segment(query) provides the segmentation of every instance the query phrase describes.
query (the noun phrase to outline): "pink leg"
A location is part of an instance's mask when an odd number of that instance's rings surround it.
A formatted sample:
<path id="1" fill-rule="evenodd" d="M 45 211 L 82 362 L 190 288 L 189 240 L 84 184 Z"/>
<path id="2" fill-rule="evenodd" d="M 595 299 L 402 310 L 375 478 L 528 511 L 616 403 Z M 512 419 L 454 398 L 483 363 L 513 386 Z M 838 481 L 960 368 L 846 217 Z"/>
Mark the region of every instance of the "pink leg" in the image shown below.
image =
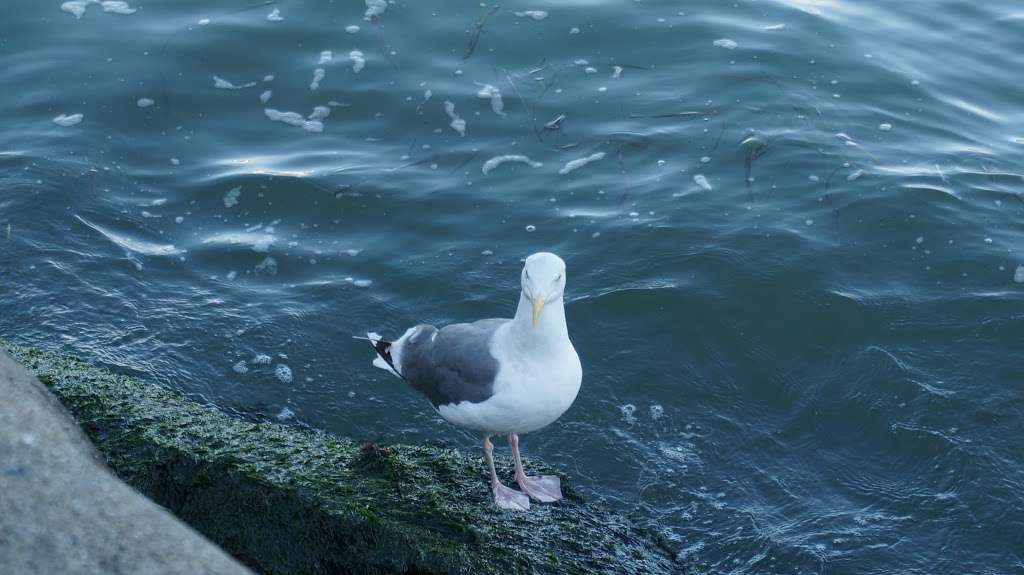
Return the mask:
<path id="1" fill-rule="evenodd" d="M 520 488 L 532 498 L 540 502 L 554 502 L 563 498 L 560 486 L 560 479 L 556 476 L 527 476 L 523 468 L 519 451 L 518 436 L 511 432 L 507 437 L 511 446 L 515 465 L 515 478 Z"/>
<path id="2" fill-rule="evenodd" d="M 524 511 L 529 510 L 530 506 L 529 498 L 525 495 L 517 491 L 506 486 L 500 482 L 497 476 L 492 454 L 493 450 L 493 446 L 487 435 L 482 435 L 485 458 L 489 467 L 491 479 L 491 485 L 495 503 L 499 508 L 509 510 Z"/>

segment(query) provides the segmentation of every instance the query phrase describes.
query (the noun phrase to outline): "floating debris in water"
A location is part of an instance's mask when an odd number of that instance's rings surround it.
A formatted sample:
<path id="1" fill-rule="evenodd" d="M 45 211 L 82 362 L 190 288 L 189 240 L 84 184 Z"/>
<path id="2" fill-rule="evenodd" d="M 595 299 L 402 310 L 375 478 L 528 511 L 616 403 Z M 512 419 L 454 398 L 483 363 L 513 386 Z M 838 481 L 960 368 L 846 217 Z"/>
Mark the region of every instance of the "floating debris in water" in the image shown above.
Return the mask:
<path id="1" fill-rule="evenodd" d="M 201 26 L 205 26 L 210 24 L 211 20 L 208 18 L 203 18 L 198 21 L 197 24 Z"/>
<path id="2" fill-rule="evenodd" d="M 889 132 L 892 128 L 892 124 L 888 123 L 882 123 L 878 125 L 879 130 Z"/>
<path id="3" fill-rule="evenodd" d="M 539 168 L 543 166 L 543 163 L 534 161 L 524 155 L 502 155 L 500 156 L 492 157 L 484 163 L 481 169 L 482 173 L 486 175 L 487 174 L 504 163 L 512 162 L 525 163 L 535 168 Z"/>
<path id="4" fill-rule="evenodd" d="M 503 111 L 504 105 L 500 89 L 497 88 L 489 84 L 481 84 L 477 83 L 477 85 L 482 87 L 477 94 L 478 98 L 491 99 L 491 107 L 493 112 L 503 117 L 507 115 Z"/>
<path id="5" fill-rule="evenodd" d="M 861 177 L 863 173 L 863 169 L 858 169 L 852 173 L 847 176 L 847 181 L 852 181 L 856 180 Z"/>
<path id="6" fill-rule="evenodd" d="M 526 10 L 524 11 L 520 11 L 514 12 L 514 15 L 521 18 L 529 18 L 538 21 L 542 20 L 548 17 L 548 12 L 541 10 Z"/>
<path id="7" fill-rule="evenodd" d="M 137 107 L 142 108 L 147 108 L 152 106 L 156 103 L 153 99 L 147 98 L 139 98 L 136 103 L 137 103 Z"/>
<path id="8" fill-rule="evenodd" d="M 577 27 L 573 27 L 569 30 L 569 34 L 572 35 L 580 34 L 580 28 Z"/>
<path id="9" fill-rule="evenodd" d="M 170 157 L 170 163 L 175 166 L 179 166 L 181 162 L 180 163 L 180 159 L 176 157 L 172 157 L 171 159 Z"/>
<path id="10" fill-rule="evenodd" d="M 531 224 L 524 227 L 527 232 L 533 232 L 536 230 L 536 226 Z"/>
<path id="11" fill-rule="evenodd" d="M 293 381 L 293 377 L 292 370 L 287 365 L 283 364 L 278 364 L 275 368 L 275 375 L 280 382 L 285 383 L 290 383 Z"/>
<path id="12" fill-rule="evenodd" d="M 272 91 L 268 90 L 263 92 L 260 95 L 260 99 L 261 103 L 265 104 L 271 99 L 272 95 Z"/>
<path id="13" fill-rule="evenodd" d="M 240 185 L 229 190 L 225 195 L 223 199 L 224 205 L 229 208 L 233 207 L 239 203 L 239 200 L 242 190 Z"/>
<path id="14" fill-rule="evenodd" d="M 366 10 L 363 18 L 367 21 L 372 21 L 375 17 L 379 17 L 383 15 L 387 8 L 387 0 L 365 0 Z"/>
<path id="15" fill-rule="evenodd" d="M 762 30 L 770 31 L 774 31 L 781 30 L 785 29 L 786 25 L 784 24 L 776 24 L 774 25 L 765 26 Z"/>
<path id="16" fill-rule="evenodd" d="M 232 370 L 241 375 L 248 374 L 249 368 L 245 360 L 241 360 L 233 365 Z"/>
<path id="17" fill-rule="evenodd" d="M 560 114 L 555 118 L 545 124 L 545 129 L 552 130 L 557 130 L 561 128 L 562 123 L 567 116 L 564 114 Z"/>
<path id="18" fill-rule="evenodd" d="M 276 260 L 272 256 L 268 256 L 254 267 L 254 271 L 258 274 L 264 273 L 268 275 L 276 275 L 278 271 L 278 265 Z"/>
<path id="19" fill-rule="evenodd" d="M 359 32 L 361 28 L 357 25 L 350 25 L 345 28 L 346 32 L 350 34 L 355 34 Z"/>
<path id="20" fill-rule="evenodd" d="M 712 191 L 712 186 L 704 175 L 700 174 L 693 175 L 694 182 L 701 188 L 706 191 Z"/>
<path id="21" fill-rule="evenodd" d="M 275 8 L 267 15 L 266 20 L 273 22 L 279 22 L 285 20 L 280 14 L 280 9 Z"/>
<path id="22" fill-rule="evenodd" d="M 214 84 L 215 88 L 235 90 L 249 88 L 255 86 L 257 82 L 250 82 L 240 85 L 236 85 L 229 81 L 217 76 L 213 76 Z"/>
<path id="23" fill-rule="evenodd" d="M 1018 265 L 1015 271 L 1014 276 L 1014 281 L 1017 283 L 1024 283 L 1024 265 Z"/>
<path id="24" fill-rule="evenodd" d="M 359 50 L 353 50 L 349 52 L 349 57 L 353 64 L 352 68 L 355 73 L 359 73 L 365 66 L 366 62 L 364 54 Z"/>
<path id="25" fill-rule="evenodd" d="M 83 121 L 84 115 L 80 113 L 70 114 L 72 115 L 61 114 L 54 118 L 53 117 L 53 122 L 62 127 L 68 127 L 76 125 Z"/>
<path id="26" fill-rule="evenodd" d="M 352 282 L 356 287 L 369 287 L 373 284 L 372 280 L 364 279 L 359 279 Z"/>
<path id="27" fill-rule="evenodd" d="M 618 79 L 620 78 L 623 71 L 622 67 L 617 65 L 613 65 L 613 73 L 611 77 L 613 79 Z"/>
<path id="28" fill-rule="evenodd" d="M 626 404 L 620 407 L 621 413 L 622 411 L 623 418 L 627 423 L 632 424 L 636 422 L 635 412 L 636 410 L 636 406 L 632 404 Z"/>
<path id="29" fill-rule="evenodd" d="M 724 38 L 713 41 L 713 46 L 720 47 L 731 50 L 738 48 L 738 43 L 733 40 L 727 38 Z"/>
<path id="30" fill-rule="evenodd" d="M 588 156 L 569 161 L 559 171 L 559 175 L 566 175 L 588 164 L 601 160 L 606 156 L 605 152 L 598 152 Z"/>
<path id="31" fill-rule="evenodd" d="M 466 124 L 465 120 L 455 113 L 455 107 L 453 102 L 447 100 L 443 103 L 446 114 L 450 117 L 450 127 L 457 132 L 461 136 L 465 136 L 466 128 Z"/>

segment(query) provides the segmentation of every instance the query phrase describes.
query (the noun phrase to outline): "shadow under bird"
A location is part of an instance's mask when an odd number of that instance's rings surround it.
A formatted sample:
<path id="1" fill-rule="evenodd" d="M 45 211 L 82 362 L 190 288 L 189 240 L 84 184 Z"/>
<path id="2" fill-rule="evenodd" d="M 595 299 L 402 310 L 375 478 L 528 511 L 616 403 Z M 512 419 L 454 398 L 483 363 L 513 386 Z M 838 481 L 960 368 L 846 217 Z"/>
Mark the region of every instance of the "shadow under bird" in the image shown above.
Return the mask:
<path id="1" fill-rule="evenodd" d="M 566 268 L 563 260 L 554 254 L 542 252 L 527 257 L 521 276 L 521 292 L 515 317 L 511 319 L 489 319 L 449 325 L 440 329 L 430 325 L 420 325 L 410 328 L 393 343 L 372 332 L 367 335 L 378 356 L 373 363 L 406 381 L 429 399 L 441 417 L 452 423 L 479 433 L 489 469 L 494 500 L 499 508 L 512 510 L 529 510 L 531 499 L 540 502 L 552 502 L 562 498 L 559 478 L 555 476 L 526 476 L 520 459 L 518 434 L 538 430 L 557 420 L 573 403 L 581 386 L 582 370 L 579 358 L 569 338 L 564 311 L 563 296 L 566 283 Z M 492 455 L 493 447 L 489 436 L 506 433 L 512 450 L 516 481 L 521 491 L 506 486 L 498 479 Z"/>

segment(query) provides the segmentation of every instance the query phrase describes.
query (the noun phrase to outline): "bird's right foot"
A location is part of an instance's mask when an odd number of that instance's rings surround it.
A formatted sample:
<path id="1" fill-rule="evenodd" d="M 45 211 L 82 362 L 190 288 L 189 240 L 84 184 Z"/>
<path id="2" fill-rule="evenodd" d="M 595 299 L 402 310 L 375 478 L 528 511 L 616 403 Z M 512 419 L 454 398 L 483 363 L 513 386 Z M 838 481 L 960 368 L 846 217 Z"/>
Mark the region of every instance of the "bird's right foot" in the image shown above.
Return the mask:
<path id="1" fill-rule="evenodd" d="M 516 511 L 526 511 L 530 509 L 530 501 L 528 496 L 499 482 L 492 485 L 492 489 L 495 503 L 501 509 Z"/>

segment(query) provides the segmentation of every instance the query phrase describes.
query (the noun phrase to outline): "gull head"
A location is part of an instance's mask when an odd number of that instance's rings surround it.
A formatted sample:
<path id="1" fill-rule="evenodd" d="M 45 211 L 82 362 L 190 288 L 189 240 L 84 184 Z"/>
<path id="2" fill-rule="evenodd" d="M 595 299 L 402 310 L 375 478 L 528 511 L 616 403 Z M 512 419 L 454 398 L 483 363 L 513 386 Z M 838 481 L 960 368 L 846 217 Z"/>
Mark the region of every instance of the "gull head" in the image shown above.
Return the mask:
<path id="1" fill-rule="evenodd" d="M 539 252 L 528 257 L 523 268 L 521 282 L 523 295 L 532 302 L 532 313 L 533 327 L 537 326 L 544 305 L 560 299 L 563 294 L 566 283 L 566 267 L 564 261 L 556 255 L 548 252 Z"/>

